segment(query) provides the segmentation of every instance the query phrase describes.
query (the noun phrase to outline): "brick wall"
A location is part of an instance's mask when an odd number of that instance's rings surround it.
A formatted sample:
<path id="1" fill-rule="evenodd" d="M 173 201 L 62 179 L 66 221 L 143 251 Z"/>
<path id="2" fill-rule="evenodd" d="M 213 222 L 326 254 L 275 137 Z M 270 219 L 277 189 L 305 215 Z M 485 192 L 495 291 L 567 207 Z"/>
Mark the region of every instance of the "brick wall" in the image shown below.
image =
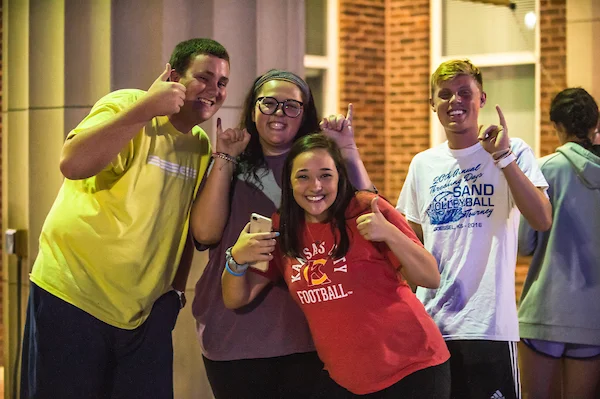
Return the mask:
<path id="1" fill-rule="evenodd" d="M 387 65 L 386 104 L 386 171 L 385 194 L 395 204 L 406 176 L 410 162 L 415 154 L 430 147 L 429 119 L 429 69 L 430 13 L 428 0 L 388 0 L 386 14 L 386 42 L 387 46 L 386 61 Z"/>
<path id="2" fill-rule="evenodd" d="M 355 131 L 363 159 L 371 177 L 380 190 L 390 201 L 395 202 L 403 184 L 410 161 L 415 154 L 429 147 L 429 39 L 429 0 L 340 0 L 340 111 L 344 112 L 348 101 L 355 104 Z M 552 97 L 566 85 L 566 0 L 540 0 L 541 56 L 542 69 L 541 80 L 541 156 L 554 151 L 558 143 L 549 120 L 548 109 Z M 516 273 L 516 296 L 519 298 L 530 258 L 519 258 Z"/>
<path id="3" fill-rule="evenodd" d="M 549 109 L 552 98 L 567 85 L 566 72 L 566 0 L 540 0 L 540 29 L 541 41 L 540 45 L 542 70 L 541 77 L 541 140 L 540 155 L 543 156 L 553 152 L 558 147 L 559 143 L 550 121 Z"/>
<path id="4" fill-rule="evenodd" d="M 348 103 L 354 104 L 354 130 L 363 160 L 373 182 L 378 188 L 383 189 L 385 185 L 385 155 L 384 148 L 386 143 L 385 134 L 385 37 L 385 0 L 339 0 L 339 41 L 339 84 L 342 89 L 339 96 L 340 112 L 345 115 Z"/>

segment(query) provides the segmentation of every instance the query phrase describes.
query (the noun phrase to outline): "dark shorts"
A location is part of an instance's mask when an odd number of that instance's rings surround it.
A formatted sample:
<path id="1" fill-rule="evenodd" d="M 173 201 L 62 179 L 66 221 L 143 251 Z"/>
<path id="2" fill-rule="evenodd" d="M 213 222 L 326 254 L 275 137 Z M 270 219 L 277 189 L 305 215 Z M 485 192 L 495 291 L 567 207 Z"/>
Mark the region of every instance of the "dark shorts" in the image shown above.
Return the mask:
<path id="1" fill-rule="evenodd" d="M 56 297 L 32 283 L 31 285 L 23 343 L 21 378 L 21 398 L 51 399 L 140 398 L 173 399 L 173 360 L 172 333 L 180 308 L 179 297 L 175 291 L 167 292 L 155 302 L 148 318 L 142 325 L 133 330 L 120 329 L 107 324 L 76 307 Z"/>
<path id="2" fill-rule="evenodd" d="M 521 399 L 521 394 L 517 355 L 517 347 L 516 342 L 480 340 L 455 340 L 446 342 L 451 355 L 450 359 L 452 383 L 452 399 Z"/>
<path id="3" fill-rule="evenodd" d="M 216 399 L 308 399 L 313 392 L 323 366 L 316 352 L 309 352 L 277 357 L 223 361 L 213 361 L 203 356 L 207 376 Z"/>
<path id="4" fill-rule="evenodd" d="M 600 356 L 600 346 L 559 342 L 534 339 L 522 339 L 521 341 L 528 347 L 534 351 L 545 356 L 557 359 L 564 358 L 579 359 L 581 360 L 592 359 Z"/>
<path id="5" fill-rule="evenodd" d="M 321 379 L 319 385 L 311 399 L 356 399 L 360 398 L 371 399 L 450 399 L 450 369 L 449 360 L 439 365 L 430 367 L 420 370 L 408 375 L 389 387 L 377 392 L 364 395 L 353 394 L 338 384 L 331 378 L 326 370 L 322 371 Z"/>

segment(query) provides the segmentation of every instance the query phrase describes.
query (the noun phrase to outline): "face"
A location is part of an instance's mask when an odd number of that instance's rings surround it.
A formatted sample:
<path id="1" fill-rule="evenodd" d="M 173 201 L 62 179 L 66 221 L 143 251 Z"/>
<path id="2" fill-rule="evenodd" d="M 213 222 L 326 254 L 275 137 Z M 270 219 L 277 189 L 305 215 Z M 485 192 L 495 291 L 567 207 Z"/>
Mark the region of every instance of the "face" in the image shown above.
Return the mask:
<path id="1" fill-rule="evenodd" d="M 298 131 L 302 123 L 304 112 L 303 108 L 297 117 L 293 118 L 286 115 L 282 109 L 283 105 L 279 105 L 275 113 L 271 115 L 265 115 L 260 111 L 258 103 L 255 103 L 252 116 L 259 134 L 259 140 L 265 155 L 279 155 L 285 153 L 289 150 Z M 266 97 L 270 97 L 275 98 L 278 102 L 282 102 L 286 100 L 295 100 L 303 103 L 301 91 L 296 85 L 290 82 L 278 80 L 272 80 L 263 84 L 255 98 Z"/>
<path id="2" fill-rule="evenodd" d="M 229 64 L 226 60 L 210 55 L 198 54 L 191 62 L 184 75 L 180 76 L 175 73 L 172 75 L 174 81 L 178 81 L 186 87 L 186 98 L 185 103 L 180 112 L 184 116 L 193 119 L 195 123 L 201 123 L 209 119 L 219 110 L 226 98 L 227 93 L 226 89 L 229 79 Z"/>
<path id="3" fill-rule="evenodd" d="M 325 149 L 316 149 L 298 155 L 294 160 L 292 165 L 291 184 L 295 201 L 305 212 L 305 221 L 313 223 L 327 221 L 329 214 L 329 209 L 337 197 L 339 176 L 335 163 L 333 159 Z"/>
<path id="4" fill-rule="evenodd" d="M 476 81 L 473 77 L 466 75 L 459 75 L 452 79 L 441 83 L 436 89 L 431 104 L 446 132 L 461 133 L 473 131 L 478 132 L 478 115 L 486 100 L 486 94 L 480 90 Z"/>

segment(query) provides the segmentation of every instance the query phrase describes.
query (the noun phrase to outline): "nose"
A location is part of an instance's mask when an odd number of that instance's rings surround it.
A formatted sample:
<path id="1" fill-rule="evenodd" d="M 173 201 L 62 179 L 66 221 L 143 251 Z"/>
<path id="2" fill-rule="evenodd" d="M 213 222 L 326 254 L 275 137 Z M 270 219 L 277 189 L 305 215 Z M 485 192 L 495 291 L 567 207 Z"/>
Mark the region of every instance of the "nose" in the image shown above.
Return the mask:
<path id="1" fill-rule="evenodd" d="M 283 108 L 284 104 L 282 103 L 278 103 L 275 111 L 274 114 L 278 116 L 282 116 L 284 115 Z"/>
<path id="2" fill-rule="evenodd" d="M 321 191 L 322 187 L 322 185 L 320 179 L 316 178 L 314 179 L 313 180 L 311 186 L 311 190 L 315 192 L 317 192 Z"/>
<path id="3" fill-rule="evenodd" d="M 462 103 L 462 98 L 458 93 L 454 93 L 450 100 L 450 103 Z"/>

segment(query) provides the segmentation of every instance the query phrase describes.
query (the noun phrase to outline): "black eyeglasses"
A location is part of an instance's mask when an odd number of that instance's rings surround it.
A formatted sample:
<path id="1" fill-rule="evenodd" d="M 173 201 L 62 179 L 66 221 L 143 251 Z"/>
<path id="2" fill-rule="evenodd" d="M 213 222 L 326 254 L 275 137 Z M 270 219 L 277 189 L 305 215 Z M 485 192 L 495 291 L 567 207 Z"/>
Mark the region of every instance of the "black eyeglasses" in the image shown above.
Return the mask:
<path id="1" fill-rule="evenodd" d="M 282 102 L 280 102 L 276 99 L 272 97 L 260 97 L 255 101 L 258 103 L 259 109 L 263 114 L 267 115 L 271 115 L 277 112 L 281 104 L 282 106 L 282 110 L 285 115 L 291 118 L 295 118 L 299 116 L 303 108 L 303 103 L 299 101 L 290 99 L 285 100 Z"/>

